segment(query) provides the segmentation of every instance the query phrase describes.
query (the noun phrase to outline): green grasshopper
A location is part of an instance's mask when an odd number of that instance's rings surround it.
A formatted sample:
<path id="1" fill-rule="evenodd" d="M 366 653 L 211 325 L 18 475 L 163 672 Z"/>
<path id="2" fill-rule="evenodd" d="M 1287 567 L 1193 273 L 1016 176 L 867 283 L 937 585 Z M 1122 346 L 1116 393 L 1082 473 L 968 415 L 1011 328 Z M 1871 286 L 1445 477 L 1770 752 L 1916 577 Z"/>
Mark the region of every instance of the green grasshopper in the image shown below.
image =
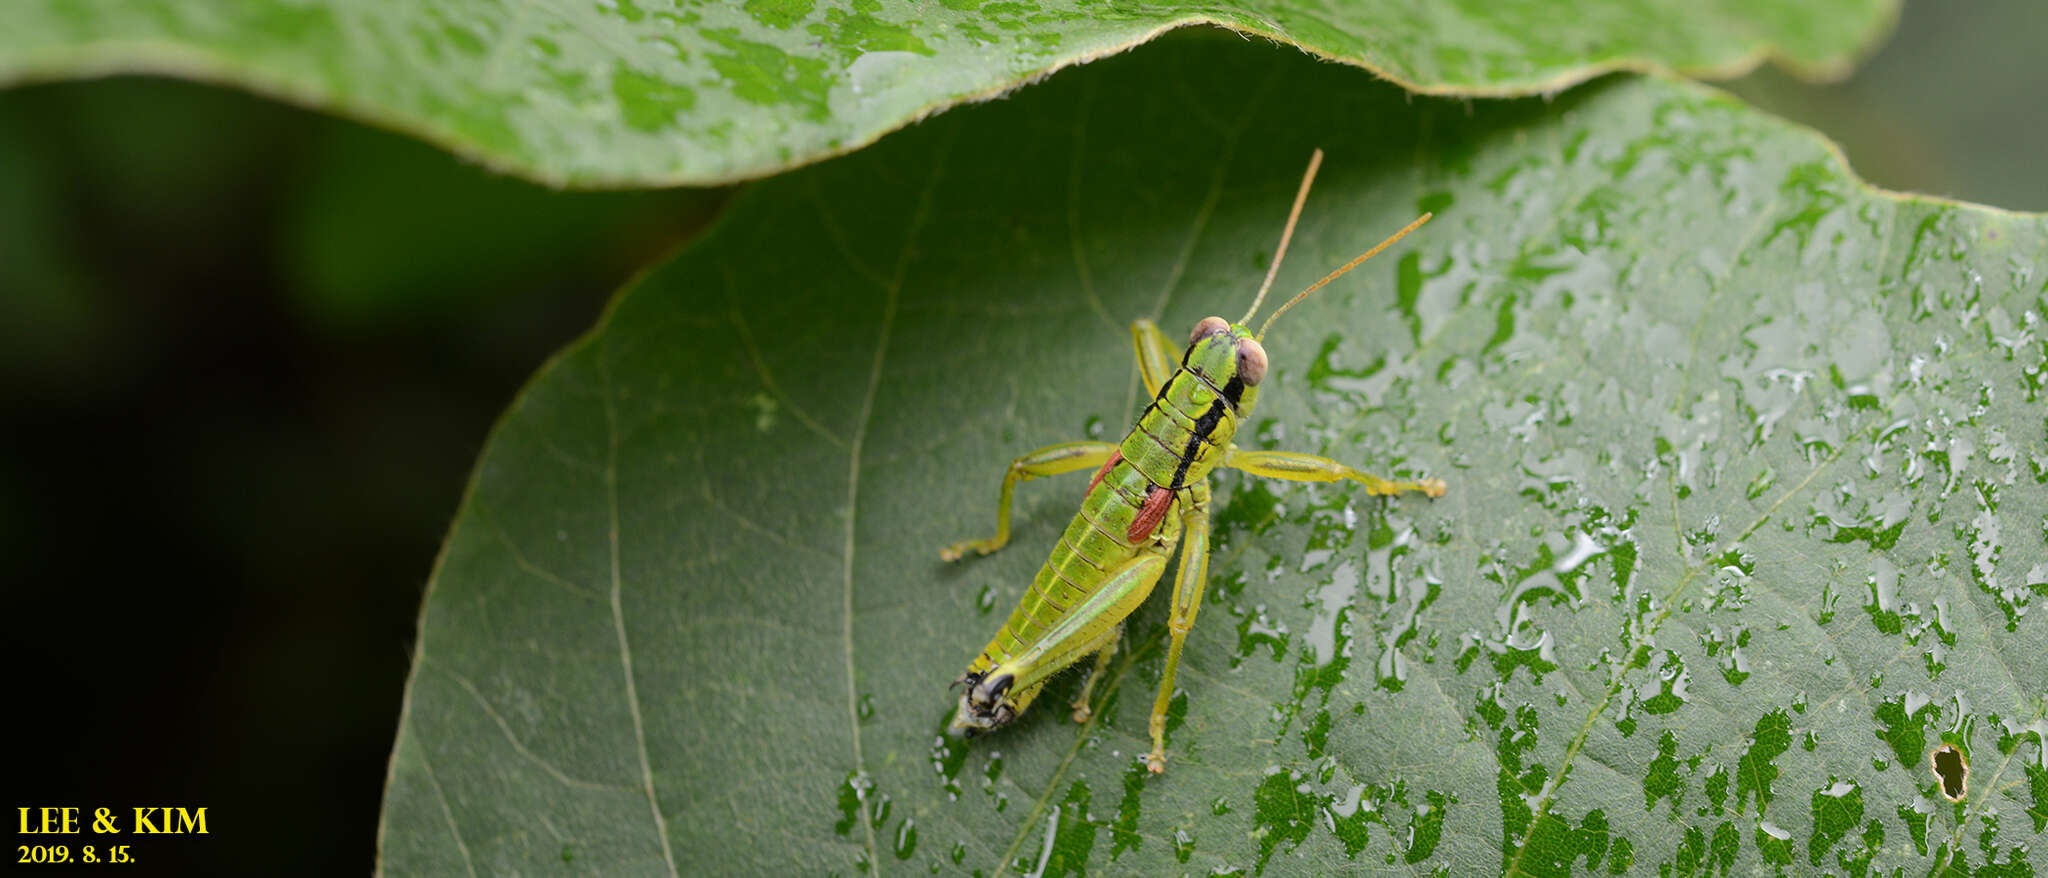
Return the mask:
<path id="1" fill-rule="evenodd" d="M 1048 678 L 1092 655 L 1096 662 L 1073 706 L 1073 721 L 1086 722 L 1091 692 L 1116 652 L 1126 618 L 1150 595 L 1177 543 L 1183 548 L 1172 596 L 1167 661 L 1150 717 L 1150 772 L 1164 772 L 1164 724 L 1184 641 L 1200 607 L 1205 585 L 1211 524 L 1209 474 L 1222 465 L 1265 477 L 1310 482 L 1358 481 L 1373 496 L 1417 491 L 1436 498 L 1446 490 L 1441 480 L 1390 481 L 1323 457 L 1294 452 L 1241 450 L 1231 441 L 1253 408 L 1269 361 L 1260 341 L 1274 320 L 1312 293 L 1372 257 L 1430 219 L 1429 213 L 1304 290 L 1269 317 L 1256 336 L 1247 328 L 1276 275 L 1323 155 L 1318 149 L 1310 159 L 1271 266 L 1248 313 L 1235 325 L 1213 315 L 1198 322 L 1176 367 L 1172 344 L 1154 323 L 1140 318 L 1131 326 L 1141 378 L 1154 398 L 1121 443 L 1082 441 L 1047 446 L 1012 460 L 1002 482 L 994 537 L 957 543 L 941 550 L 942 560 L 955 561 L 971 550 L 986 556 L 1009 541 L 1012 498 L 1016 482 L 1094 468 L 1084 501 L 1016 609 L 955 685 L 965 685 L 951 729 L 971 737 L 1013 722 L 1039 694 Z"/>

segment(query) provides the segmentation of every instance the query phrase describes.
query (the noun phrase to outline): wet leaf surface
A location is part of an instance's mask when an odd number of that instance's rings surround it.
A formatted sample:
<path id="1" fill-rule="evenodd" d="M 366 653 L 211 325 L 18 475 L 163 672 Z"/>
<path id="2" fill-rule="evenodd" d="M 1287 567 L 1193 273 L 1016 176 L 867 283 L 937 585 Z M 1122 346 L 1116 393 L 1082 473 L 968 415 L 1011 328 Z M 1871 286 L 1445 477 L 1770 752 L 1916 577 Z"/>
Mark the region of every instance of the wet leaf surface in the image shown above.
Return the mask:
<path id="1" fill-rule="evenodd" d="M 1447 4 L 1400 0 L 1181 2 L 941 2 L 776 0 L 681 5 L 640 0 L 454 0 L 438 3 L 255 2 L 134 4 L 108 0 L 35 0 L 11 4 L 0 37 L 0 81 L 159 71 L 234 84 L 312 104 L 415 134 L 494 167 L 550 182 L 583 185 L 705 185 L 766 175 L 855 148 L 936 109 L 989 96 L 1060 67 L 1112 53 L 1172 28 L 1208 22 L 1296 44 L 1321 56 L 1365 66 L 1422 91 L 1466 94 L 1524 94 L 1563 87 L 1605 70 L 1655 68 L 1735 74 L 1770 54 L 1798 72 L 1841 74 L 1895 19 L 1897 0 L 1819 0 L 1802 4 L 1706 4 L 1669 0 L 1585 0 L 1566 14 L 1544 4 Z"/>
<path id="2" fill-rule="evenodd" d="M 1412 97 L 1294 52 L 1233 42 L 1174 41 L 1059 77 L 1010 101 L 951 114 L 847 158 L 751 188 L 697 245 L 625 291 L 600 327 L 536 377 L 489 442 L 431 588 L 385 808 L 381 862 L 391 872 L 898 874 L 1654 873 L 2044 871 L 2048 560 L 2048 219 L 1874 193 L 1854 181 L 1820 140 L 1695 86 L 1611 79 L 1544 101 L 1467 104 Z M 1092 722 L 1076 728 L 1059 708 L 1080 683 L 1067 675 L 1016 726 L 969 744 L 942 738 L 952 680 L 992 633 L 1076 505 L 1082 476 L 1023 485 L 1013 547 L 967 564 L 941 565 L 938 547 L 985 531 L 1004 462 L 1037 445 L 1121 431 L 1139 402 L 1125 325 L 1141 315 L 1174 327 L 1241 312 L 1266 265 L 1300 169 L 1313 146 L 1330 154 L 1278 286 L 1296 289 L 1427 208 L 1438 220 L 1292 312 L 1266 340 L 1274 368 L 1242 443 L 1323 452 L 1388 473 L 1441 475 L 1451 492 L 1435 502 L 1222 475 L 1211 591 L 1188 645 L 1170 715 L 1168 773 L 1149 777 L 1139 763 L 1165 628 L 1159 597 L 1137 613 Z M 1965 802 L 1946 802 L 1927 756 L 1948 743 L 1972 766 Z"/>

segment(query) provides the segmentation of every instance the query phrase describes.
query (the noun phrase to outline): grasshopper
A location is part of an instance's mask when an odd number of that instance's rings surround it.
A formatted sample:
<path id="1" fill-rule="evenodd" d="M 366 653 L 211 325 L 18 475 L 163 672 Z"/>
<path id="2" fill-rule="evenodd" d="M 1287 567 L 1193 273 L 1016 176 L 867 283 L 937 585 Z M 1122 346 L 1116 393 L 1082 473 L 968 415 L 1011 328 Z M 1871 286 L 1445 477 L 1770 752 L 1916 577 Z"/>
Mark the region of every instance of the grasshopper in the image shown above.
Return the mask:
<path id="1" fill-rule="evenodd" d="M 1430 219 L 1426 213 L 1383 242 L 1312 284 L 1269 317 L 1256 335 L 1246 327 L 1272 284 L 1323 156 L 1319 149 L 1312 156 L 1263 284 L 1244 318 L 1234 324 L 1212 315 L 1196 324 L 1176 367 L 1172 343 L 1153 322 L 1141 318 L 1131 325 L 1140 375 L 1153 399 L 1121 443 L 1073 441 L 1038 449 L 1013 460 L 1002 479 L 995 536 L 952 544 L 939 553 L 950 562 L 971 551 L 986 556 L 1009 541 L 1013 490 L 1020 480 L 1095 469 L 1081 507 L 1001 629 L 954 684 L 965 687 L 950 729 L 971 737 L 1013 722 L 1038 695 L 1049 677 L 1093 655 L 1094 666 L 1072 707 L 1075 723 L 1087 721 L 1090 695 L 1118 647 L 1126 618 L 1149 596 L 1177 544 L 1182 551 L 1171 598 L 1170 641 L 1162 679 L 1150 716 L 1149 771 L 1163 773 L 1165 719 L 1184 642 L 1201 605 L 1205 584 L 1211 526 L 1209 474 L 1220 465 L 1265 477 L 1310 482 L 1357 481 L 1373 496 L 1414 491 L 1436 498 L 1446 490 L 1441 480 L 1392 481 L 1322 457 L 1302 453 L 1240 450 L 1231 440 L 1253 409 L 1269 361 L 1260 341 L 1274 320 L 1312 293 L 1359 265 Z"/>

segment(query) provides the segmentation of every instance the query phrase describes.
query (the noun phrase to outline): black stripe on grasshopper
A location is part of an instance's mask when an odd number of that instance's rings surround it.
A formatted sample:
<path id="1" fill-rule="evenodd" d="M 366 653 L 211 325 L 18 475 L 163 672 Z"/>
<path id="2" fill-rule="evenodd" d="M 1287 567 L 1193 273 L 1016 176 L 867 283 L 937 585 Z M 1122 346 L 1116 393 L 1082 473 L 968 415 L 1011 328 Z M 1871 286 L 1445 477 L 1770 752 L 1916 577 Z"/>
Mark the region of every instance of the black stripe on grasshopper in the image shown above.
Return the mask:
<path id="1" fill-rule="evenodd" d="M 1181 491 L 1186 485 L 1185 478 L 1188 468 L 1197 458 L 1200 445 L 1208 440 L 1223 416 L 1225 402 L 1219 398 L 1197 421 L 1181 456 L 1181 461 L 1168 490 Z"/>

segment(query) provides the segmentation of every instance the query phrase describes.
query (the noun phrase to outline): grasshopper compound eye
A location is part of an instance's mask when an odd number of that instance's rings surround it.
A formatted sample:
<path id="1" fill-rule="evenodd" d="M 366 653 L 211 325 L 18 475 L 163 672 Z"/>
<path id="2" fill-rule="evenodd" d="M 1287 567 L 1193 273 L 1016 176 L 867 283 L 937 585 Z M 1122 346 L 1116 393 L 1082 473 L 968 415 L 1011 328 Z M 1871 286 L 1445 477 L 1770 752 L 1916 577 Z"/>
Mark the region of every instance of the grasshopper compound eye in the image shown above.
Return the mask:
<path id="1" fill-rule="evenodd" d="M 1241 338 L 1238 343 L 1237 352 L 1237 376 L 1247 386 L 1257 386 L 1262 380 L 1267 370 L 1268 362 L 1266 353 L 1259 342 L 1251 338 Z"/>
<path id="2" fill-rule="evenodd" d="M 1189 340 L 1190 345 L 1206 337 L 1220 333 L 1229 331 L 1229 324 L 1222 318 L 1215 316 L 1209 316 L 1198 322 L 1191 332 Z"/>

